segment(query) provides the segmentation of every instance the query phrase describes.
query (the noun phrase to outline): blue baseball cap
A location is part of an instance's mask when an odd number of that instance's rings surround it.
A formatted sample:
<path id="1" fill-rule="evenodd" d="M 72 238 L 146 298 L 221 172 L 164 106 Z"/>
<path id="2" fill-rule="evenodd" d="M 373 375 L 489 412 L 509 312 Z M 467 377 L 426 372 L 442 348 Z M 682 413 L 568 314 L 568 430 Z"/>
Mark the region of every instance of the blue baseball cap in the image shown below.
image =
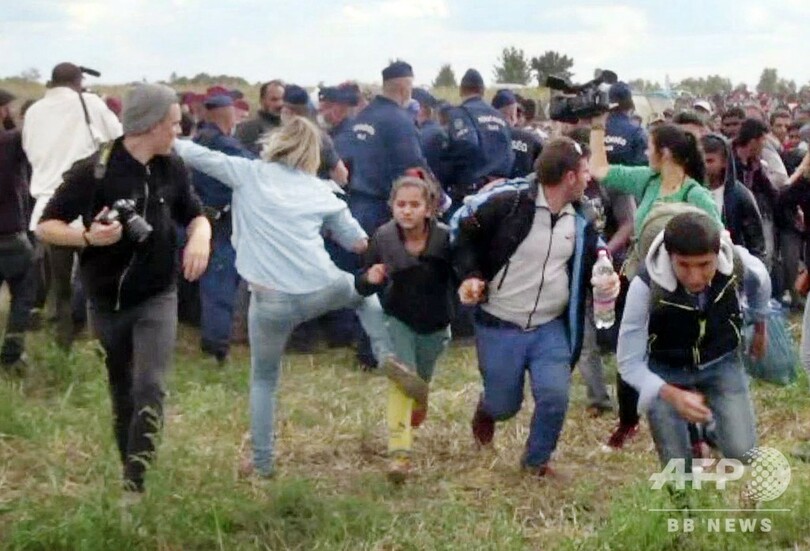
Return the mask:
<path id="1" fill-rule="evenodd" d="M 349 85 L 342 85 L 340 86 L 326 87 L 320 90 L 319 95 L 319 100 L 329 102 L 345 105 L 354 106 L 358 105 L 359 101 L 359 91 L 356 87 Z"/>
<path id="2" fill-rule="evenodd" d="M 233 106 L 233 99 L 230 95 L 224 94 L 218 94 L 216 95 L 208 96 L 204 99 L 203 103 L 206 109 L 213 109 L 231 106 Z"/>
<path id="3" fill-rule="evenodd" d="M 611 86 L 608 93 L 609 108 L 613 109 L 623 103 L 632 102 L 632 91 L 628 84 L 624 82 L 617 82 Z"/>
<path id="4" fill-rule="evenodd" d="M 476 69 L 471 68 L 466 71 L 461 80 L 461 86 L 467 88 L 484 88 L 484 83 L 483 79 L 481 75 Z"/>
<path id="5" fill-rule="evenodd" d="M 391 79 L 409 77 L 413 77 L 414 75 L 411 65 L 403 61 L 396 61 L 392 63 L 382 71 L 382 78 L 384 82 Z"/>
<path id="6" fill-rule="evenodd" d="M 290 84 L 284 87 L 283 102 L 292 105 L 296 105 L 300 106 L 307 105 L 310 103 L 309 95 L 305 89 L 295 84 Z"/>
<path id="7" fill-rule="evenodd" d="M 433 96 L 426 90 L 422 88 L 414 88 L 412 91 L 412 98 L 418 102 L 421 106 L 431 108 L 435 108 L 438 104 L 438 100 Z"/>
<path id="8" fill-rule="evenodd" d="M 517 99 L 513 92 L 507 89 L 502 89 L 497 91 L 492 101 L 492 107 L 496 109 L 500 109 L 507 106 L 512 105 L 517 103 Z"/>

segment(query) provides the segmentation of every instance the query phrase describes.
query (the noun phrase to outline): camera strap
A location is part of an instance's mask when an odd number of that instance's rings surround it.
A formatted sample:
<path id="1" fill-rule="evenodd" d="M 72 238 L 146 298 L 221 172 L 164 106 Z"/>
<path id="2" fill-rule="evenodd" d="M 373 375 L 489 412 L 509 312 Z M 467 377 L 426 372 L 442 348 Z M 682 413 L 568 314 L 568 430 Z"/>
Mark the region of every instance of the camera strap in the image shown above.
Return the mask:
<path id="1" fill-rule="evenodd" d="M 86 126 L 92 142 L 97 149 L 100 144 L 98 140 L 92 129 L 92 123 L 90 118 L 89 113 L 85 100 L 81 91 L 79 91 L 78 94 L 83 111 Z"/>

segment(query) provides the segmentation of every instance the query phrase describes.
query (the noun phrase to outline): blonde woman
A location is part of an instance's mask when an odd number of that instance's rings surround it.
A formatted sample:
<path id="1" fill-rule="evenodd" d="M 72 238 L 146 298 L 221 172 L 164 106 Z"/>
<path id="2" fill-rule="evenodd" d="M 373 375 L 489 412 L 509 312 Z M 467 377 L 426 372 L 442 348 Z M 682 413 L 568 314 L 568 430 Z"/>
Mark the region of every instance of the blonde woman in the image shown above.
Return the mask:
<path id="1" fill-rule="evenodd" d="M 266 137 L 260 161 L 231 157 L 188 142 L 176 142 L 175 150 L 188 165 L 217 179 L 233 188 L 233 239 L 236 252 L 236 269 L 252 290 L 248 319 L 252 369 L 250 401 L 253 464 L 244 466 L 245 471 L 268 477 L 273 474 L 273 420 L 281 357 L 289 336 L 296 326 L 331 310 L 343 308 L 355 308 L 364 328 L 371 338 L 374 353 L 379 362 L 389 353 L 381 305 L 376 297 L 362 297 L 355 290 L 353 276 L 341 270 L 333 263 L 324 247 L 321 230 L 326 228 L 341 246 L 356 253 L 364 253 L 368 243 L 367 235 L 350 213 L 345 203 L 337 198 L 327 184 L 315 176 L 320 162 L 318 129 L 303 117 L 297 117 Z"/>

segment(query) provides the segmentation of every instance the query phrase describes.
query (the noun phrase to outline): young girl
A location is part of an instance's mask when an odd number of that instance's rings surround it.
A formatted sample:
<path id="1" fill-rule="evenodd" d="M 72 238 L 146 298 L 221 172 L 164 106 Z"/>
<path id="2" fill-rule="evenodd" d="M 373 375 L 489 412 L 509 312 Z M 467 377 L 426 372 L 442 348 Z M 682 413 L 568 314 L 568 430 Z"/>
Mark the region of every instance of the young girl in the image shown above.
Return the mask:
<path id="1" fill-rule="evenodd" d="M 439 198 L 438 185 L 419 177 L 404 176 L 393 183 L 390 199 L 393 219 L 378 229 L 372 239 L 366 255 L 365 269 L 357 278 L 356 286 L 359 293 L 366 296 L 379 291 L 394 356 L 399 360 L 387 359 L 385 366 L 390 382 L 387 412 L 389 435 L 388 447 L 391 460 L 389 475 L 393 481 L 401 482 L 410 470 L 410 452 L 412 445 L 412 427 L 418 427 L 425 418 L 427 409 L 427 384 L 431 379 L 438 358 L 449 342 L 454 290 L 448 228 L 435 220 Z"/>

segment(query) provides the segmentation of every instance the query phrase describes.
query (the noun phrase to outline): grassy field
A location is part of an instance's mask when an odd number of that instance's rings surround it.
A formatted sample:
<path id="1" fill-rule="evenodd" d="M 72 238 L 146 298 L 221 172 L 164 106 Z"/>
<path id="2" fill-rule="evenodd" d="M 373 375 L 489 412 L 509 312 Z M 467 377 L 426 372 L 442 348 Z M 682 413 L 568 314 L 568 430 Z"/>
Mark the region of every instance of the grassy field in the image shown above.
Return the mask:
<path id="1" fill-rule="evenodd" d="M 771 531 L 708 533 L 702 513 L 694 512 L 695 532 L 668 532 L 668 518 L 687 518 L 683 513 L 655 513 L 647 509 L 673 507 L 665 492 L 651 490 L 647 478 L 659 469 L 646 426 L 625 453 L 606 454 L 599 449 L 616 420 L 612 415 L 594 421 L 585 415 L 584 387 L 576 374 L 570 409 L 555 462 L 576 479 L 567 485 L 527 477 L 517 469 L 530 411 L 498 426 L 494 449 L 480 452 L 473 444 L 468 424 L 479 388 L 474 348 L 455 345 L 439 365 L 427 423 L 417 432 L 415 448 L 416 475 L 401 486 L 392 486 L 385 477 L 384 378 L 359 372 L 349 350 L 285 357 L 280 397 L 278 432 L 278 475 L 268 482 L 237 479 L 238 460 L 246 451 L 248 368 L 247 348 L 236 348 L 233 365 L 222 369 L 199 358 L 194 331 L 182 327 L 175 368 L 168 383 L 167 422 L 158 462 L 148 480 L 148 496 L 124 518 L 119 507 L 119 467 L 111 432 L 110 408 L 100 351 L 94 341 L 82 341 L 69 358 L 56 351 L 44 333 L 34 335 L 29 344 L 33 372 L 23 379 L 0 377 L 0 549 L 77 550 L 342 549 L 346 550 L 599 549 L 657 550 L 692 549 L 810 549 L 810 466 L 792 460 L 792 483 L 785 496 L 764 505 L 790 511 L 712 514 L 733 519 L 771 519 Z M 787 451 L 810 432 L 810 407 L 805 379 L 799 385 L 783 388 L 754 383 L 760 444 Z M 691 497 L 694 507 L 720 508 L 737 506 L 737 491 L 701 491 Z"/>

